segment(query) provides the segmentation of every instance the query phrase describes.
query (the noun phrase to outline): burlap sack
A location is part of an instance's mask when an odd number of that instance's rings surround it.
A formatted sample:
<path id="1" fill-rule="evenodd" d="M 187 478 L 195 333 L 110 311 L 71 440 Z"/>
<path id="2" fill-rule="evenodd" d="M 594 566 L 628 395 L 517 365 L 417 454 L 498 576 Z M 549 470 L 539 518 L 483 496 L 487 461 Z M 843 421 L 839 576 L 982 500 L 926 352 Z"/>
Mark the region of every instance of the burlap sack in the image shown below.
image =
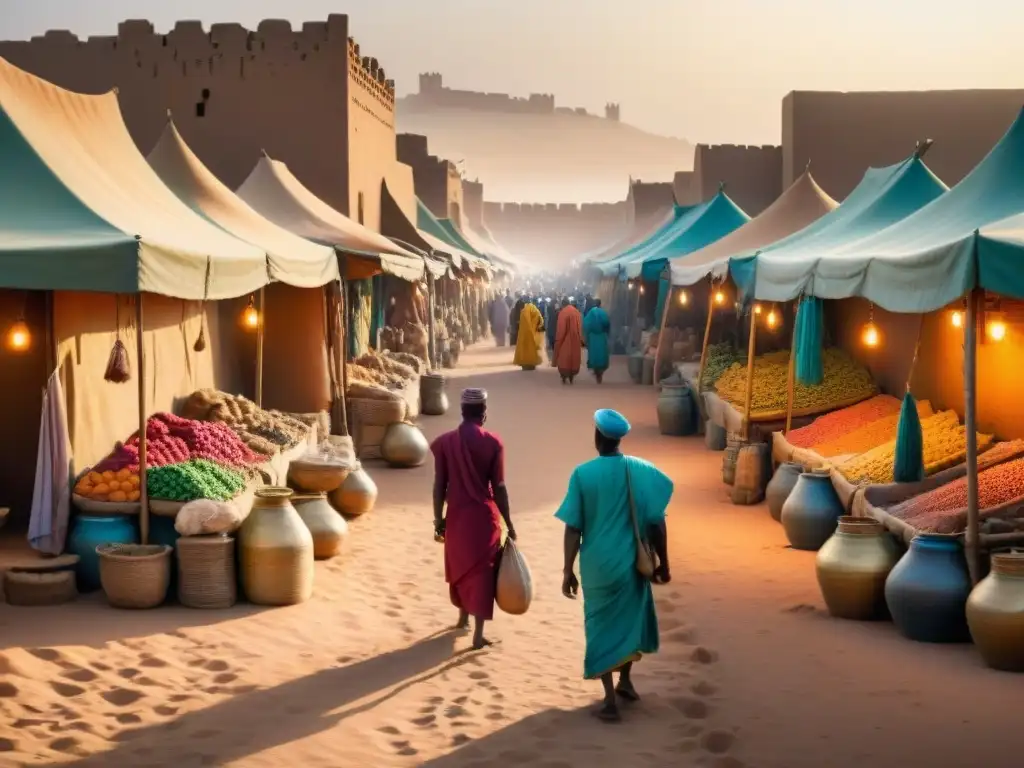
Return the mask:
<path id="1" fill-rule="evenodd" d="M 509 539 L 505 545 L 498 570 L 496 594 L 496 603 L 503 612 L 514 615 L 521 615 L 526 613 L 532 601 L 533 594 L 532 577 L 527 561 L 513 541 Z"/>

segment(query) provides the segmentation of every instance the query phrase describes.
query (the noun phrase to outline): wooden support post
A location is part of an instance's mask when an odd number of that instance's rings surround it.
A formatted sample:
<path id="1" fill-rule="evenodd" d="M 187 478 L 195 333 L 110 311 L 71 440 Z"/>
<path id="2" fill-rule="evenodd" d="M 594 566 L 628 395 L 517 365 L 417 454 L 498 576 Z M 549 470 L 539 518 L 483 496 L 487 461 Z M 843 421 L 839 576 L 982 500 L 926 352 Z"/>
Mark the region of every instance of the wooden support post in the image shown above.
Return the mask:
<path id="1" fill-rule="evenodd" d="M 752 401 L 754 372 L 754 363 L 756 348 L 756 332 L 757 328 L 756 321 L 757 315 L 753 310 L 753 305 L 750 309 L 751 316 L 749 333 L 747 375 L 744 412 L 743 435 L 745 440 L 749 440 L 750 434 L 750 425 Z"/>
<path id="2" fill-rule="evenodd" d="M 715 288 L 713 281 L 710 287 L 708 298 L 708 309 L 699 367 L 697 386 L 697 393 L 699 397 L 702 390 L 704 371 L 707 361 L 708 348 L 713 316 Z"/>
<path id="3" fill-rule="evenodd" d="M 656 382 L 665 376 L 662 371 L 662 363 L 665 357 L 666 351 L 666 342 L 667 321 L 669 314 L 669 308 L 673 300 L 674 292 L 674 287 L 670 284 L 666 299 L 664 303 L 663 312 L 658 333 L 658 345 L 655 354 L 655 362 L 654 366 Z M 686 290 L 680 287 L 679 291 Z M 671 376 L 671 371 L 667 374 Z"/>
<path id="4" fill-rule="evenodd" d="M 427 283 L 427 301 L 428 323 L 428 368 L 435 369 L 440 367 L 436 351 L 435 324 L 435 278 L 428 272 L 426 277 Z"/>
<path id="5" fill-rule="evenodd" d="M 262 408 L 263 382 L 264 342 L 264 332 L 266 317 L 265 286 L 261 286 L 259 293 L 259 310 L 257 330 L 257 337 L 255 387 L 255 403 L 257 407 Z"/>
<path id="6" fill-rule="evenodd" d="M 979 289 L 973 289 L 968 297 L 966 316 L 964 326 L 964 397 L 966 442 L 967 520 L 965 535 L 965 545 L 968 567 L 973 582 L 977 583 L 980 577 L 980 533 L 978 501 L 977 430 L 976 397 L 977 389 L 976 362 L 979 318 L 978 307 L 983 295 Z"/>
<path id="7" fill-rule="evenodd" d="M 147 476 L 148 460 L 147 420 L 148 414 L 146 391 L 146 368 L 144 338 L 144 294 L 140 292 L 136 296 L 136 339 L 137 369 L 136 373 L 138 393 L 139 431 L 138 455 L 139 453 L 140 507 L 139 519 L 140 527 L 140 543 L 147 544 L 149 539 L 150 517 Z"/>
<path id="8" fill-rule="evenodd" d="M 794 319 L 791 340 L 790 354 L 788 367 L 787 384 L 787 401 L 786 418 L 784 434 L 788 435 L 792 427 L 792 420 L 793 404 L 795 392 L 795 363 L 796 351 L 795 347 L 796 337 L 796 312 L 794 312 Z M 798 298 L 795 307 L 798 312 L 800 300 Z"/>

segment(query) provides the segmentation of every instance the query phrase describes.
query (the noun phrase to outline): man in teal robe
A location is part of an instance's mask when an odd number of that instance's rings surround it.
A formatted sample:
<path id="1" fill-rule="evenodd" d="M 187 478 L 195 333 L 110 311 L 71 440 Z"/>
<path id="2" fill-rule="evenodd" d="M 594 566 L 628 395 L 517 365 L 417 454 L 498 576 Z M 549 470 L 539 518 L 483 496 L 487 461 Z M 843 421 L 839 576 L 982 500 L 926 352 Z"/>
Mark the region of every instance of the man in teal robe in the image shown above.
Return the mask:
<path id="1" fill-rule="evenodd" d="M 583 338 L 584 344 L 587 349 L 587 367 L 593 372 L 598 383 L 602 383 L 604 372 L 609 368 L 609 345 L 610 319 L 606 311 L 602 308 L 600 299 L 595 299 L 593 307 L 586 313 L 583 322 Z"/>
<path id="2" fill-rule="evenodd" d="M 604 721 L 619 721 L 618 698 L 628 703 L 640 700 L 631 680 L 631 666 L 645 654 L 659 650 L 659 634 L 651 583 L 637 571 L 637 533 L 653 548 L 657 560 L 654 583 L 667 584 L 671 578 L 668 561 L 665 513 L 674 489 L 672 480 L 646 460 L 621 454 L 619 444 L 630 428 L 628 421 L 615 411 L 604 409 L 595 413 L 595 443 L 599 456 L 575 468 L 571 476 L 567 493 L 555 517 L 565 524 L 563 594 L 574 600 L 582 582 L 586 641 L 584 678 L 602 680 L 605 701 L 595 714 Z M 574 562 L 579 554 L 580 578 L 575 577 Z M 620 672 L 617 686 L 613 681 L 613 672 Z"/>

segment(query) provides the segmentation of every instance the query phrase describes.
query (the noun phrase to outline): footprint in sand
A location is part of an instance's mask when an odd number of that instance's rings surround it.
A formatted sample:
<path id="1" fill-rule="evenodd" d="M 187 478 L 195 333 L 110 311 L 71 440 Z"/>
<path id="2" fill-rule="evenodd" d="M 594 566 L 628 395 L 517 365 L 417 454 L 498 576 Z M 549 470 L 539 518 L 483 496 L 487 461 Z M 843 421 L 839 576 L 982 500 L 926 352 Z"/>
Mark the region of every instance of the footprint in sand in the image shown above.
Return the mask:
<path id="1" fill-rule="evenodd" d="M 216 675 L 213 679 L 214 683 L 219 684 L 227 684 L 233 682 L 238 679 L 238 675 L 230 672 L 224 672 Z"/>
<path id="2" fill-rule="evenodd" d="M 472 741 L 472 737 L 465 734 L 460 733 L 453 736 L 451 743 L 453 747 L 459 747 L 464 745 Z"/>
<path id="3" fill-rule="evenodd" d="M 69 754 L 77 756 L 84 756 L 88 753 L 80 747 L 80 743 L 75 737 L 62 737 L 51 742 L 49 746 L 54 751 L 65 754 Z"/>
<path id="4" fill-rule="evenodd" d="M 691 690 L 695 695 L 704 697 L 709 696 L 713 696 L 717 691 L 717 687 L 712 683 L 705 681 L 700 681 L 691 685 Z"/>
<path id="5" fill-rule="evenodd" d="M 691 659 L 695 662 L 702 664 L 711 664 L 718 660 L 718 656 L 717 652 L 699 645 L 691 654 Z"/>
<path id="6" fill-rule="evenodd" d="M 19 688 L 8 682 L 0 681 L 0 698 L 16 698 L 19 694 Z"/>
<path id="7" fill-rule="evenodd" d="M 142 722 L 142 718 L 136 714 L 132 713 L 119 713 L 114 715 L 114 718 L 119 724 L 126 725 L 138 724 Z"/>
<path id="8" fill-rule="evenodd" d="M 454 719 L 466 716 L 469 714 L 466 709 L 461 706 L 455 705 L 446 708 L 444 714 L 447 719 Z"/>
<path id="9" fill-rule="evenodd" d="M 101 662 L 93 662 L 89 665 L 97 671 L 102 672 L 107 672 L 111 671 L 111 667 Z"/>
<path id="10" fill-rule="evenodd" d="M 709 706 L 703 701 L 698 699 L 682 698 L 673 701 L 672 706 L 678 710 L 686 718 L 694 720 L 701 720 L 707 718 L 709 713 Z"/>
<path id="11" fill-rule="evenodd" d="M 378 728 L 377 731 L 386 735 L 396 736 L 401 735 L 401 730 L 394 726 L 383 726 Z"/>
<path id="12" fill-rule="evenodd" d="M 717 730 L 708 732 L 704 735 L 701 741 L 701 745 L 706 752 L 716 755 L 722 755 L 729 751 L 735 742 L 735 736 L 731 733 L 726 731 Z"/>
<path id="13" fill-rule="evenodd" d="M 54 663 L 60 662 L 62 659 L 60 652 L 54 649 L 46 648 L 37 648 L 35 649 L 28 649 L 28 652 L 32 655 L 41 660 Z"/>
<path id="14" fill-rule="evenodd" d="M 495 722 L 502 721 L 508 719 L 504 713 L 500 711 L 495 711 L 486 715 L 486 719 Z"/>
<path id="15" fill-rule="evenodd" d="M 109 703 L 115 706 L 122 707 L 129 706 L 145 696 L 143 692 L 136 690 L 121 688 L 115 688 L 111 690 L 101 693 L 101 697 Z"/>
<path id="16" fill-rule="evenodd" d="M 139 662 L 139 666 L 149 668 L 164 668 L 168 666 L 167 662 L 155 657 L 145 655 L 140 658 Z"/>
<path id="17" fill-rule="evenodd" d="M 691 644 L 695 638 L 695 635 L 692 629 L 682 626 L 681 626 L 673 631 L 669 631 L 666 635 L 666 641 L 684 644 Z"/>
<path id="18" fill-rule="evenodd" d="M 155 713 L 161 716 L 168 717 L 176 715 L 179 711 L 179 708 L 166 705 L 159 705 L 154 708 Z"/>
<path id="19" fill-rule="evenodd" d="M 403 756 L 410 757 L 418 754 L 418 750 L 412 747 L 410 741 L 392 741 L 391 745 L 398 755 Z"/>
<path id="20" fill-rule="evenodd" d="M 118 675 L 123 678 L 129 680 L 135 677 L 140 674 L 139 670 L 132 668 L 126 668 L 118 671 Z"/>
<path id="21" fill-rule="evenodd" d="M 472 680 L 480 681 L 489 679 L 490 675 L 488 672 L 480 671 L 472 672 L 467 676 Z"/>
<path id="22" fill-rule="evenodd" d="M 7 738 L 0 738 L 0 753 L 16 751 L 18 745 L 14 740 Z"/>
<path id="23" fill-rule="evenodd" d="M 411 723 L 416 726 L 422 728 L 431 728 L 436 727 L 436 715 L 432 714 L 429 714 L 424 716 L 413 719 Z"/>
<path id="24" fill-rule="evenodd" d="M 70 698 L 78 696 L 84 693 L 85 689 L 80 686 L 55 681 L 50 684 L 52 689 L 60 696 L 66 698 Z"/>
<path id="25" fill-rule="evenodd" d="M 211 672 L 225 672 L 229 670 L 230 666 L 226 661 L 214 659 L 216 660 L 211 660 L 202 665 L 204 669 Z"/>
<path id="26" fill-rule="evenodd" d="M 87 683 L 95 681 L 98 677 L 96 673 L 90 669 L 73 667 L 61 673 L 62 677 L 81 683 Z"/>

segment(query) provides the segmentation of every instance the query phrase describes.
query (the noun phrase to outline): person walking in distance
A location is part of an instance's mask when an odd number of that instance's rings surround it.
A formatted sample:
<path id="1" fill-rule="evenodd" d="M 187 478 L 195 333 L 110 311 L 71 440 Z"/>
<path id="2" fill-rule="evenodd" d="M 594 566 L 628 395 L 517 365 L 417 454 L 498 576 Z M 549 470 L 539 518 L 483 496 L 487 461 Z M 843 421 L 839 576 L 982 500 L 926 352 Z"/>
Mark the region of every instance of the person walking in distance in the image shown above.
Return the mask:
<path id="1" fill-rule="evenodd" d="M 602 383 L 604 374 L 610 365 L 609 345 L 610 319 L 606 311 L 602 308 L 600 299 L 595 299 L 592 307 L 586 314 L 582 321 L 583 342 L 587 349 L 587 366 L 593 373 L 598 384 Z"/>
<path id="2" fill-rule="evenodd" d="M 563 384 L 573 384 L 581 366 L 582 352 L 582 323 L 580 313 L 576 307 L 570 303 L 569 298 L 562 298 L 561 308 L 557 316 L 557 326 L 553 352 L 553 362 L 557 367 Z"/>
<path id="3" fill-rule="evenodd" d="M 510 315 L 511 310 L 506 302 L 505 297 L 498 295 L 492 300 L 490 308 L 490 318 L 491 328 L 498 347 L 505 347 L 508 340 Z"/>
<path id="4" fill-rule="evenodd" d="M 659 634 L 651 583 L 666 584 L 671 580 L 668 557 L 665 513 L 674 490 L 673 481 L 648 461 L 622 454 L 619 443 L 630 431 L 629 422 L 618 412 L 605 409 L 595 412 L 595 446 L 599 456 L 574 468 L 565 497 L 555 515 L 565 526 L 562 595 L 575 600 L 582 584 L 585 640 L 584 678 L 602 681 L 605 700 L 595 714 L 606 722 L 620 720 L 619 699 L 628 704 L 640 700 L 631 678 L 632 666 L 643 656 L 659 649 Z M 573 572 L 578 554 L 580 578 Z M 617 685 L 612 675 L 620 673 Z"/>
<path id="5" fill-rule="evenodd" d="M 480 649 L 493 644 L 484 635 L 484 623 L 493 618 L 498 561 L 500 557 L 502 519 L 506 525 L 509 539 L 516 540 L 516 533 L 510 517 L 509 501 L 504 479 L 504 448 L 499 436 L 482 428 L 486 420 L 487 390 L 471 388 L 463 391 L 461 399 L 462 421 L 459 427 L 436 438 L 431 445 L 435 466 L 433 497 L 435 537 L 444 541 L 445 576 L 453 605 L 459 610 L 457 630 L 468 630 L 470 616 L 474 619 L 473 649 Z"/>

